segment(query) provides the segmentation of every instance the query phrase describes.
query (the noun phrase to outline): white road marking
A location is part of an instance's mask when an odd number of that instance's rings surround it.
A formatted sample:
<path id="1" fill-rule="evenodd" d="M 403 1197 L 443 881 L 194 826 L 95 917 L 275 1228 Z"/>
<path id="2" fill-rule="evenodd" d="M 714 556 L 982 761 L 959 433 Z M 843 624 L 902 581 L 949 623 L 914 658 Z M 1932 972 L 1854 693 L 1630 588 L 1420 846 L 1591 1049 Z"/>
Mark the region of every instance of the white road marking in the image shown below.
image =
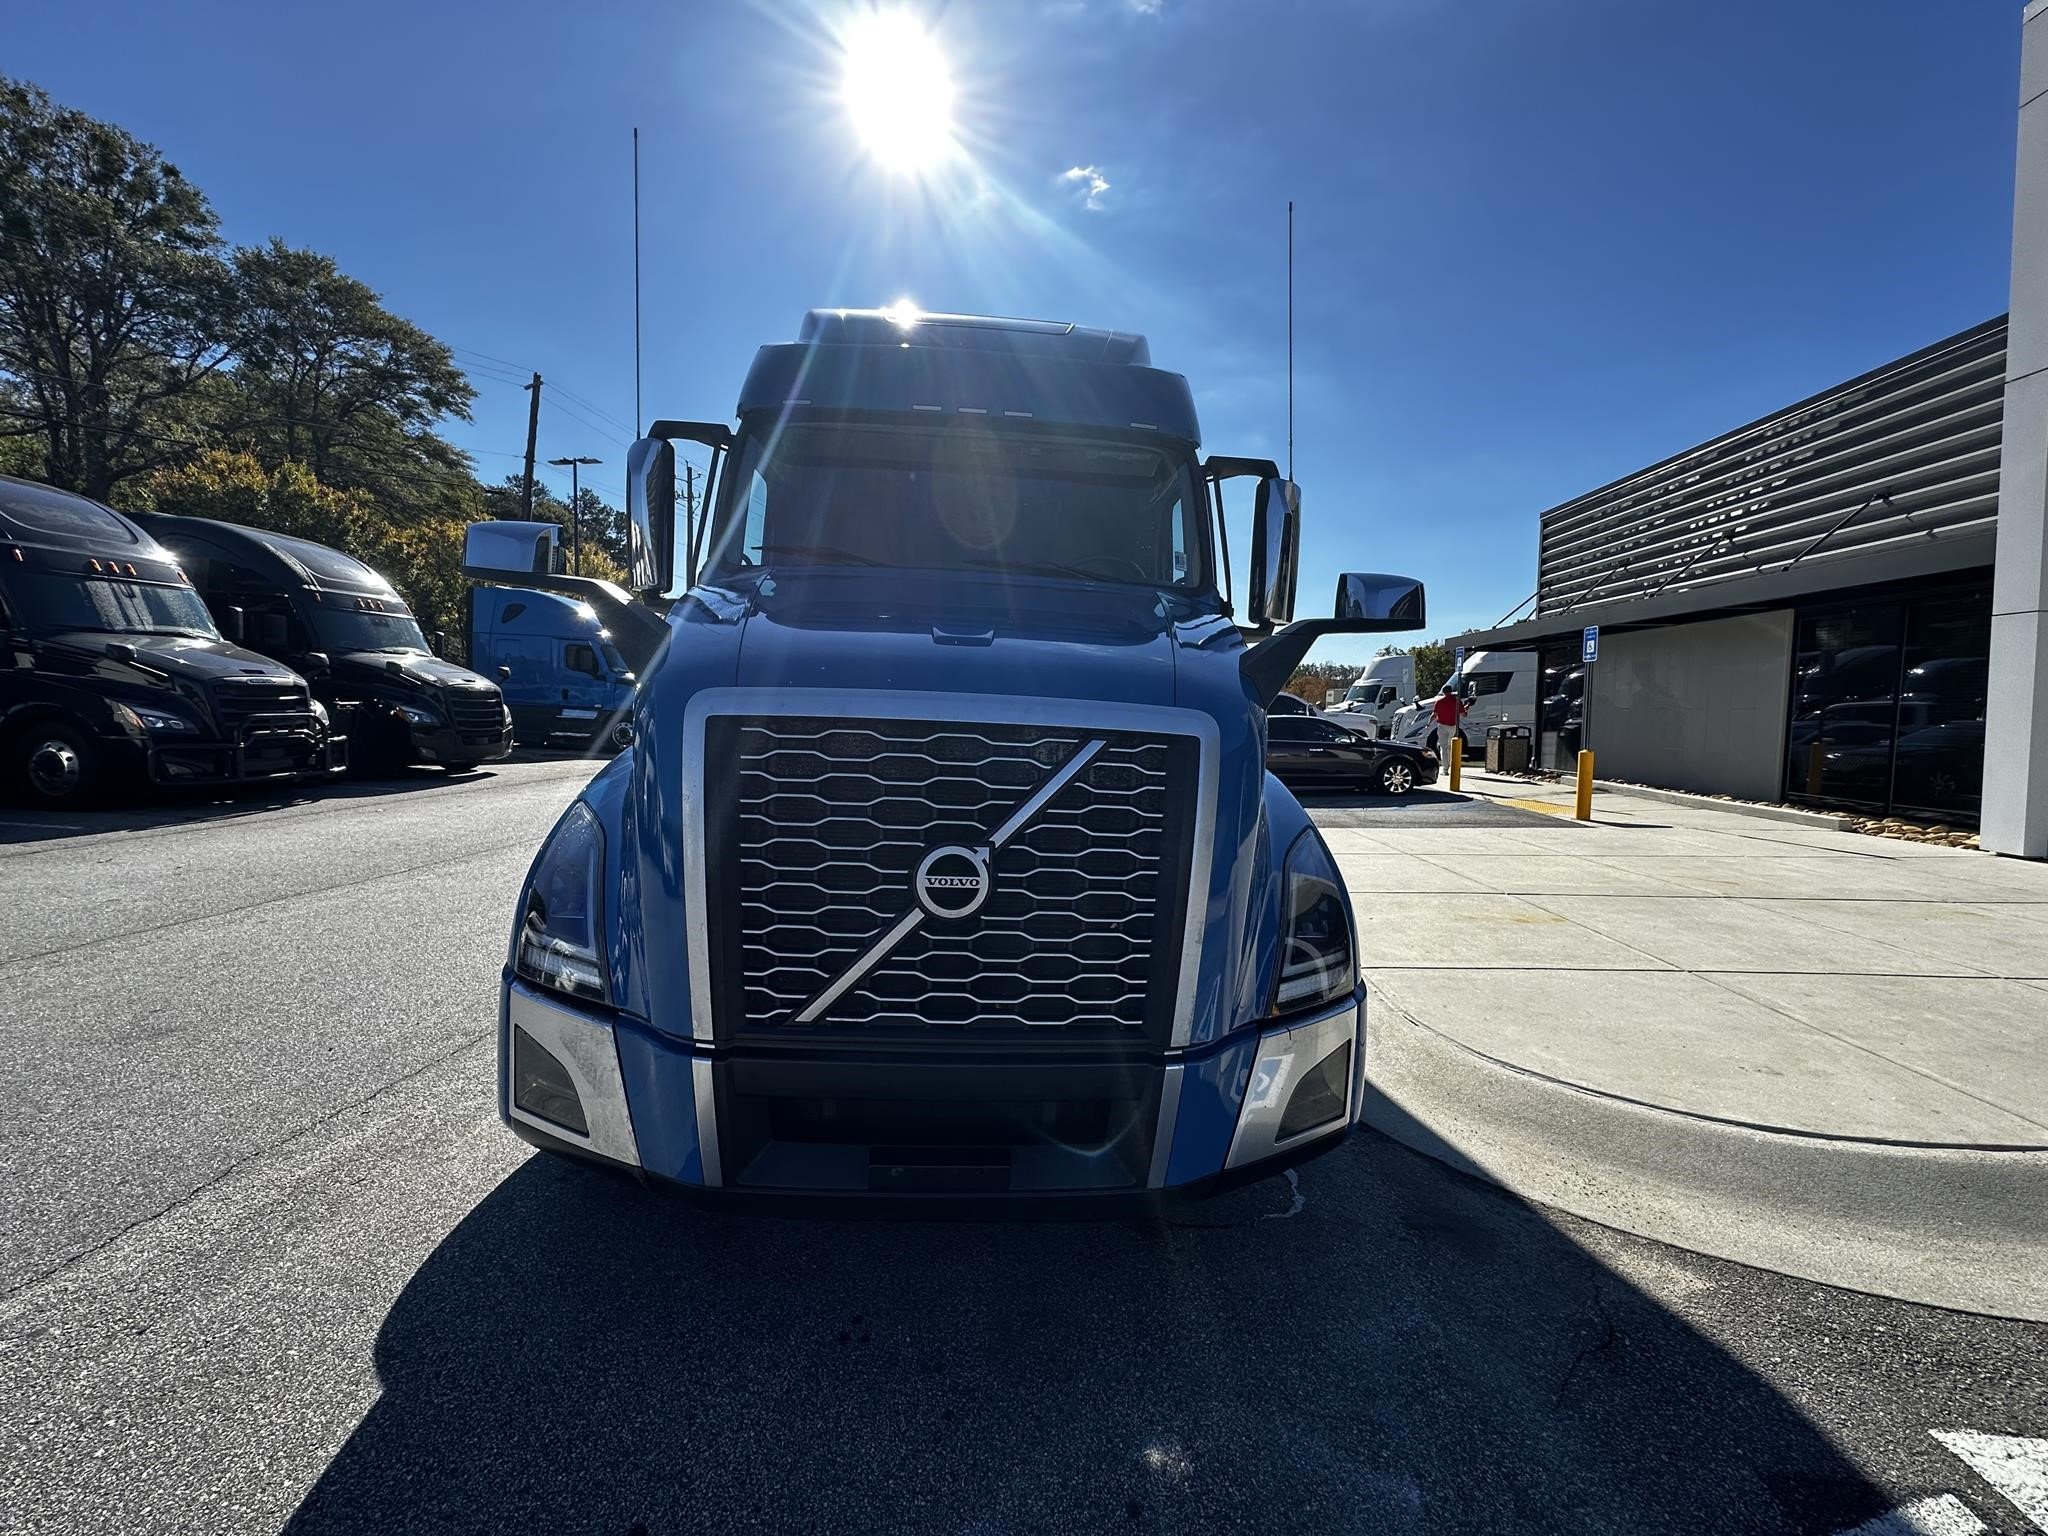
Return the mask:
<path id="1" fill-rule="evenodd" d="M 1932 1432 L 1934 1438 L 1991 1484 L 2038 1528 L 2048 1532 L 2048 1439 L 1993 1435 L 1968 1431 Z"/>
<path id="2" fill-rule="evenodd" d="M 1836 1536 L 1980 1536 L 1989 1529 L 1969 1508 L 1953 1495 L 1944 1494 L 1919 1500 L 1881 1515 Z"/>

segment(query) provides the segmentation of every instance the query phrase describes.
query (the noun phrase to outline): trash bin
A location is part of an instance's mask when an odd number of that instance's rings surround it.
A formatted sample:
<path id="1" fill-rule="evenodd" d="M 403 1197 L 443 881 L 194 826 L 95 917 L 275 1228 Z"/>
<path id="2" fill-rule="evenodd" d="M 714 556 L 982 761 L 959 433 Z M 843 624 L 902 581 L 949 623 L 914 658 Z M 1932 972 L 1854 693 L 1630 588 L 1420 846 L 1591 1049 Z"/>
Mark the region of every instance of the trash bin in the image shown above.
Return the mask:
<path id="1" fill-rule="evenodd" d="M 1488 727 L 1486 750 L 1486 768 L 1489 773 L 1519 774 L 1530 772 L 1533 744 L 1531 728 L 1523 726 L 1506 725 Z"/>

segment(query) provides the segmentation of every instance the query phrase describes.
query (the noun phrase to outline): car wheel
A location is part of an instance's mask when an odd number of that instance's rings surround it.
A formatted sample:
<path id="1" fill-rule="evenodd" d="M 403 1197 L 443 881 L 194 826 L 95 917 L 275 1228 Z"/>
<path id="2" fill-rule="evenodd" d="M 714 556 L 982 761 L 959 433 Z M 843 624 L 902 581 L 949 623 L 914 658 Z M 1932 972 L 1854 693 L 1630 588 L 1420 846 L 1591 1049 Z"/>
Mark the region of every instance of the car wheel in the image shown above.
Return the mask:
<path id="1" fill-rule="evenodd" d="M 1414 788 L 1417 776 L 1412 765 L 1402 759 L 1387 761 L 1381 768 L 1378 775 L 1378 786 L 1381 792 L 1395 796 L 1404 795 Z"/>
<path id="2" fill-rule="evenodd" d="M 7 753 L 10 780 L 28 803 L 45 808 L 68 807 L 91 803 L 102 786 L 103 772 L 99 748 L 82 732 L 64 722 L 35 722 L 16 733 Z"/>

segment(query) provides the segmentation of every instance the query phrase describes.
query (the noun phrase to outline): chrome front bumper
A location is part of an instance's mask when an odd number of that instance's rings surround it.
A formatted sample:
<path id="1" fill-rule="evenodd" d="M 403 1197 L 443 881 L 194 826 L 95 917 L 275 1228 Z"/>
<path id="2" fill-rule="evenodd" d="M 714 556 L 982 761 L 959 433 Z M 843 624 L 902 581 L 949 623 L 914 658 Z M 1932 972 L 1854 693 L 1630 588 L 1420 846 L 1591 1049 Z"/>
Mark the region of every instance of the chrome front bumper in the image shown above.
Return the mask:
<path id="1" fill-rule="evenodd" d="M 689 1116 L 696 1155 L 691 1171 L 645 1165 L 621 1062 L 617 1031 L 610 1017 L 559 1001 L 518 980 L 506 987 L 500 1042 L 500 1104 L 502 1116 L 531 1141 L 586 1155 L 669 1182 L 709 1191 L 730 1187 L 722 1172 L 711 1057 L 678 1042 L 673 1047 L 680 1069 L 672 1082 L 692 1086 L 689 1106 L 649 1103 L 643 1110 L 656 1118 Z M 1229 1126 L 1228 1151 L 1218 1163 L 1212 1151 L 1170 1185 L 1167 1176 L 1178 1131 L 1201 1140 L 1204 1128 L 1194 1123 L 1181 1104 L 1185 1061 L 1171 1058 L 1160 1068 L 1160 1097 L 1149 1175 L 1142 1190 L 1107 1191 L 1103 1194 L 1173 1194 L 1177 1188 L 1208 1186 L 1239 1170 L 1277 1169 L 1328 1147 L 1359 1115 L 1364 1047 L 1361 995 L 1323 1013 L 1263 1031 L 1249 1050 L 1239 1041 L 1244 1063 L 1233 1123 L 1212 1124 L 1209 1145 L 1221 1146 L 1224 1126 Z M 513 1032 L 517 1028 L 554 1059 L 573 1087 L 584 1124 L 582 1131 L 519 1105 L 513 1087 Z M 1327 1110 L 1286 1131 L 1284 1124 L 1298 1093 L 1317 1089 L 1310 1077 L 1349 1045 L 1335 1101 L 1321 1088 Z M 673 1140 L 657 1133 L 656 1148 Z"/>

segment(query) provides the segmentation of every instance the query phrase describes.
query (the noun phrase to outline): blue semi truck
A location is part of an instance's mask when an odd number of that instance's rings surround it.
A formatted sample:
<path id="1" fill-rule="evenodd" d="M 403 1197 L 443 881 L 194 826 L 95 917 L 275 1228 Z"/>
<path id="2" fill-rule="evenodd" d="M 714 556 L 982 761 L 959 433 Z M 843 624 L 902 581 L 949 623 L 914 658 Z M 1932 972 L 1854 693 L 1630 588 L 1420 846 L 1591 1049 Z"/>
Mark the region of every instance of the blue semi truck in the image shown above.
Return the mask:
<path id="1" fill-rule="evenodd" d="M 1300 498 L 1270 461 L 1203 456 L 1187 381 L 1151 366 L 1143 337 L 1041 322 L 838 310 L 811 312 L 796 343 L 759 349 L 730 425 L 658 421 L 628 457 L 632 590 L 555 574 L 552 525 L 500 522 L 472 527 L 465 562 L 473 579 L 543 586 L 589 601 L 638 677 L 630 747 L 595 776 L 547 837 L 522 888 L 501 992 L 500 1114 L 528 1142 L 700 1195 L 794 1209 L 881 1200 L 1118 1211 L 1263 1175 L 1334 1146 L 1360 1109 L 1365 1007 L 1351 911 L 1334 859 L 1299 804 L 1264 768 L 1266 708 L 1319 635 L 1421 628 L 1423 588 L 1404 577 L 1342 576 L 1333 617 L 1293 622 Z M 1244 477 L 1256 483 L 1244 591 L 1232 599 L 1222 487 Z M 705 515 L 677 529 L 674 443 L 695 443 L 713 462 Z"/>
<path id="2" fill-rule="evenodd" d="M 480 586 L 472 593 L 469 661 L 472 668 L 499 681 L 517 740 L 532 746 L 572 740 L 582 744 L 608 741 L 631 699 L 635 678 L 588 601 L 527 587 Z"/>

